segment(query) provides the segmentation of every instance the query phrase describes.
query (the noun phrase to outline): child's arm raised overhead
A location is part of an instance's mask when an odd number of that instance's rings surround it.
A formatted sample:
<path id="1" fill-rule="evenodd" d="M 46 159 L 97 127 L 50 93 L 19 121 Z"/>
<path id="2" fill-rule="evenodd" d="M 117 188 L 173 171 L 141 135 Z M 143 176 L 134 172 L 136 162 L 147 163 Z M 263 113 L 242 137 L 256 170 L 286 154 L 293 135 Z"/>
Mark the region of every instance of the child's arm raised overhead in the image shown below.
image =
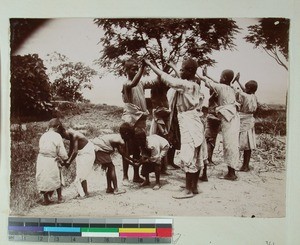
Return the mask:
<path id="1" fill-rule="evenodd" d="M 173 62 L 169 62 L 167 65 L 169 66 L 174 70 L 176 77 L 180 78 L 180 75 L 177 69 L 175 64 Z"/>
<path id="2" fill-rule="evenodd" d="M 136 86 L 139 82 L 144 72 L 144 69 L 146 65 L 144 61 L 143 60 L 142 65 L 138 71 L 137 74 L 136 74 L 131 82 L 132 83 L 128 83 L 127 86 L 131 88 Z"/>
<path id="3" fill-rule="evenodd" d="M 202 71 L 202 75 L 207 78 L 216 83 L 220 83 L 218 81 L 213 79 L 214 78 L 209 77 L 207 73 L 207 67 L 205 66 Z M 198 73 L 197 75 L 199 76 Z M 199 78 L 201 79 L 200 76 Z"/>
<path id="4" fill-rule="evenodd" d="M 245 87 L 241 84 L 239 80 L 240 76 L 240 73 L 237 73 L 236 77 L 234 79 L 231 84 L 233 84 L 236 80 L 243 92 L 245 92 Z"/>

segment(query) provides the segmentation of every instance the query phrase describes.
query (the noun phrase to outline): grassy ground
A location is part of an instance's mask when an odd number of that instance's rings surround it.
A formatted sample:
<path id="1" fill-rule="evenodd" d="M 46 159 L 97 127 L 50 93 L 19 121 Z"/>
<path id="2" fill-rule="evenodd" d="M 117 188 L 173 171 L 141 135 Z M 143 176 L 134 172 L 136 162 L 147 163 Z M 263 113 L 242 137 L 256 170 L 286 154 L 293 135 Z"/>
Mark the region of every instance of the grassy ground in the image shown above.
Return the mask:
<path id="1" fill-rule="evenodd" d="M 24 215 L 38 202 L 41 197 L 36 188 L 35 177 L 35 164 L 38 152 L 38 142 L 40 137 L 47 128 L 47 122 L 32 122 L 26 124 L 26 131 L 15 131 L 11 133 L 12 138 L 11 145 L 11 185 L 10 202 L 11 214 L 16 215 Z M 285 137 L 277 135 L 285 135 L 285 108 L 270 108 L 259 111 L 257 121 L 256 130 L 259 134 L 257 135 L 258 143 L 258 148 L 253 155 L 253 160 L 258 161 L 261 159 L 267 159 L 266 163 L 255 170 L 261 172 L 276 171 L 280 171 L 284 170 L 285 148 Z M 103 105 L 81 104 L 77 105 L 71 104 L 65 104 L 58 107 L 58 115 L 63 117 L 62 121 L 64 125 L 81 131 L 89 138 L 93 138 L 103 134 L 117 132 L 121 121 L 122 108 L 114 106 Z M 75 166 L 73 163 L 69 170 L 63 170 L 67 185 L 73 182 L 75 175 Z"/>

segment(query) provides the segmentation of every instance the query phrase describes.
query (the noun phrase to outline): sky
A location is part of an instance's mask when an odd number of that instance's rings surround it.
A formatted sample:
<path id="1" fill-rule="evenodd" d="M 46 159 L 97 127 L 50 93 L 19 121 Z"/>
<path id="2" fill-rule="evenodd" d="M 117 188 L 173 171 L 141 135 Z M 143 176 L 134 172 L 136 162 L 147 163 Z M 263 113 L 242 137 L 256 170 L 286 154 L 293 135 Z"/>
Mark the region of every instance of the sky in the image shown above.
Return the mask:
<path id="1" fill-rule="evenodd" d="M 236 50 L 232 51 L 227 50 L 212 53 L 212 56 L 217 62 L 216 66 L 208 68 L 208 74 L 212 77 L 218 80 L 222 70 L 227 69 L 231 69 L 235 72 L 241 72 L 240 83 L 244 83 L 250 80 L 256 80 L 258 83 L 258 89 L 256 94 L 260 103 L 268 103 L 285 104 L 289 75 L 288 71 L 278 64 L 262 50 L 258 49 L 254 49 L 252 44 L 246 42 L 243 38 L 247 33 L 247 26 L 252 25 L 257 23 L 257 19 L 234 19 L 239 27 L 243 28 L 234 41 L 236 45 Z M 104 33 L 102 29 L 98 28 L 91 18 L 66 18 L 62 19 L 53 19 L 35 31 L 23 44 L 16 53 L 22 55 L 37 53 L 41 59 L 46 60 L 49 53 L 57 52 L 66 55 L 70 61 L 77 62 L 82 62 L 98 71 L 103 71 L 100 67 L 93 64 L 94 59 L 99 58 L 102 47 L 99 41 Z M 103 103 L 120 106 L 123 104 L 121 96 L 121 87 L 125 77 L 116 77 L 111 74 L 107 74 L 101 78 L 95 76 L 92 82 L 93 86 L 93 90 L 84 90 L 83 94 L 85 98 L 96 104 Z M 208 90 L 202 86 L 202 90 L 206 98 L 205 103 L 207 103 L 208 95 Z M 150 93 L 146 93 L 146 97 Z M 46 67 L 49 65 L 45 63 Z"/>

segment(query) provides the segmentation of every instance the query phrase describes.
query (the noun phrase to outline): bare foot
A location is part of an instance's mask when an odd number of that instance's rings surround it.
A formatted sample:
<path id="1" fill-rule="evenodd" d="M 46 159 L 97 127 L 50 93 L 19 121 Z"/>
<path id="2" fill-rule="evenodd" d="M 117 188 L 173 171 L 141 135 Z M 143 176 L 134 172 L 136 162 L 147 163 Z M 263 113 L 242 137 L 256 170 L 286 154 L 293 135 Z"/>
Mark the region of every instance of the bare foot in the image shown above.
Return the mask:
<path id="1" fill-rule="evenodd" d="M 244 172 L 249 172 L 250 170 L 250 168 L 248 167 L 244 167 L 242 166 L 239 170 L 239 171 Z"/>
<path id="2" fill-rule="evenodd" d="M 54 202 L 50 200 L 44 200 L 41 204 L 41 205 L 46 206 L 53 204 Z"/>
<path id="3" fill-rule="evenodd" d="M 123 185 L 126 186 L 130 186 L 130 183 L 128 179 L 124 178 L 122 182 Z"/>
<path id="4" fill-rule="evenodd" d="M 192 193 L 192 191 L 185 189 L 185 190 L 178 194 L 171 196 L 176 199 L 182 199 L 191 198 L 195 195 Z"/>
<path id="5" fill-rule="evenodd" d="M 65 201 L 66 200 L 62 197 L 61 197 L 59 198 L 58 199 L 58 203 L 64 203 Z"/>
<path id="6" fill-rule="evenodd" d="M 146 180 L 144 181 L 143 182 L 140 186 L 140 187 L 149 186 L 150 184 L 150 182 Z"/>
<path id="7" fill-rule="evenodd" d="M 152 189 L 154 190 L 158 190 L 162 187 L 161 186 L 160 184 L 156 184 Z"/>
<path id="8" fill-rule="evenodd" d="M 168 165 L 170 166 L 174 169 L 172 170 L 180 169 L 180 166 L 177 165 L 173 163 L 173 164 Z"/>
<path id="9" fill-rule="evenodd" d="M 117 195 L 121 194 L 126 193 L 126 190 L 123 190 L 115 189 L 113 192 L 114 195 Z"/>
<path id="10" fill-rule="evenodd" d="M 227 173 L 227 175 L 219 177 L 219 179 L 223 179 L 228 180 L 235 181 L 239 178 L 235 175 L 228 175 Z"/>
<path id="11" fill-rule="evenodd" d="M 114 189 L 112 188 L 107 188 L 106 190 L 107 191 L 105 192 L 109 194 L 114 193 Z"/>
<path id="12" fill-rule="evenodd" d="M 204 182 L 207 182 L 208 180 L 207 176 L 205 175 L 203 175 L 198 179 Z"/>

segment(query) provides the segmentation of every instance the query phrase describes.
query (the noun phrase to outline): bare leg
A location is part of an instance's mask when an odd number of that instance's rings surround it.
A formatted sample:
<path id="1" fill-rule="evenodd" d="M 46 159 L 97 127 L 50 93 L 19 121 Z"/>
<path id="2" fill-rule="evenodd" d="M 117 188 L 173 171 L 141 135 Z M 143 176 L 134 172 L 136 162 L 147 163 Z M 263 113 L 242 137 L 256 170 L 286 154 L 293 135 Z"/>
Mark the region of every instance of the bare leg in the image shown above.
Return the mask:
<path id="1" fill-rule="evenodd" d="M 141 185 L 140 184 L 141 187 L 150 185 L 149 174 L 150 173 L 148 173 L 144 175 L 145 179 Z"/>
<path id="2" fill-rule="evenodd" d="M 89 195 L 87 185 L 87 181 L 85 180 L 81 182 L 82 187 L 85 195 L 87 197 Z"/>
<path id="3" fill-rule="evenodd" d="M 208 157 L 209 165 L 214 165 L 213 160 L 212 162 L 213 153 L 215 146 L 216 140 L 216 136 L 215 138 L 211 137 L 206 139 L 207 145 L 207 149 Z"/>
<path id="4" fill-rule="evenodd" d="M 209 164 L 205 163 L 204 166 L 202 175 L 199 179 L 202 181 L 208 181 L 207 172 L 207 165 Z"/>
<path id="5" fill-rule="evenodd" d="M 154 187 L 153 186 L 153 190 L 157 190 L 161 188 L 160 181 L 160 166 L 155 166 L 155 173 L 156 183 Z"/>
<path id="6" fill-rule="evenodd" d="M 177 169 L 181 168 L 174 163 L 174 158 L 176 149 L 172 147 L 172 148 L 169 149 L 167 155 L 167 160 L 170 166 L 171 166 L 175 169 Z"/>
<path id="7" fill-rule="evenodd" d="M 123 158 L 122 157 L 123 172 L 123 180 L 128 180 L 128 171 L 129 165 L 128 161 Z"/>
<path id="8" fill-rule="evenodd" d="M 251 156 L 251 150 L 244 150 L 244 156 L 243 154 L 244 158 L 243 165 L 240 170 L 241 171 L 247 172 L 250 171 L 249 165 Z"/>
<path id="9" fill-rule="evenodd" d="M 108 164 L 106 174 L 107 183 L 107 186 L 106 193 L 113 193 L 114 190 L 113 189 L 111 184 L 112 182 L 110 167 Z"/>
<path id="10" fill-rule="evenodd" d="M 63 202 L 62 194 L 62 190 L 61 187 L 57 189 L 58 202 L 60 203 Z"/>
<path id="11" fill-rule="evenodd" d="M 200 173 L 200 170 L 196 171 L 198 172 L 191 174 L 193 175 L 192 180 L 193 178 L 192 185 L 192 190 L 193 194 L 199 194 L 198 187 L 198 181 Z"/>
<path id="12" fill-rule="evenodd" d="M 184 191 L 179 194 L 171 196 L 176 199 L 181 199 L 190 198 L 194 196 L 193 192 L 192 191 L 192 185 L 193 177 L 194 177 L 192 173 L 186 173 L 186 186 Z"/>
<path id="13" fill-rule="evenodd" d="M 223 177 L 221 178 L 223 179 L 235 181 L 233 180 L 237 180 L 237 175 L 236 177 L 235 171 L 234 169 L 228 166 L 228 173 Z"/>

